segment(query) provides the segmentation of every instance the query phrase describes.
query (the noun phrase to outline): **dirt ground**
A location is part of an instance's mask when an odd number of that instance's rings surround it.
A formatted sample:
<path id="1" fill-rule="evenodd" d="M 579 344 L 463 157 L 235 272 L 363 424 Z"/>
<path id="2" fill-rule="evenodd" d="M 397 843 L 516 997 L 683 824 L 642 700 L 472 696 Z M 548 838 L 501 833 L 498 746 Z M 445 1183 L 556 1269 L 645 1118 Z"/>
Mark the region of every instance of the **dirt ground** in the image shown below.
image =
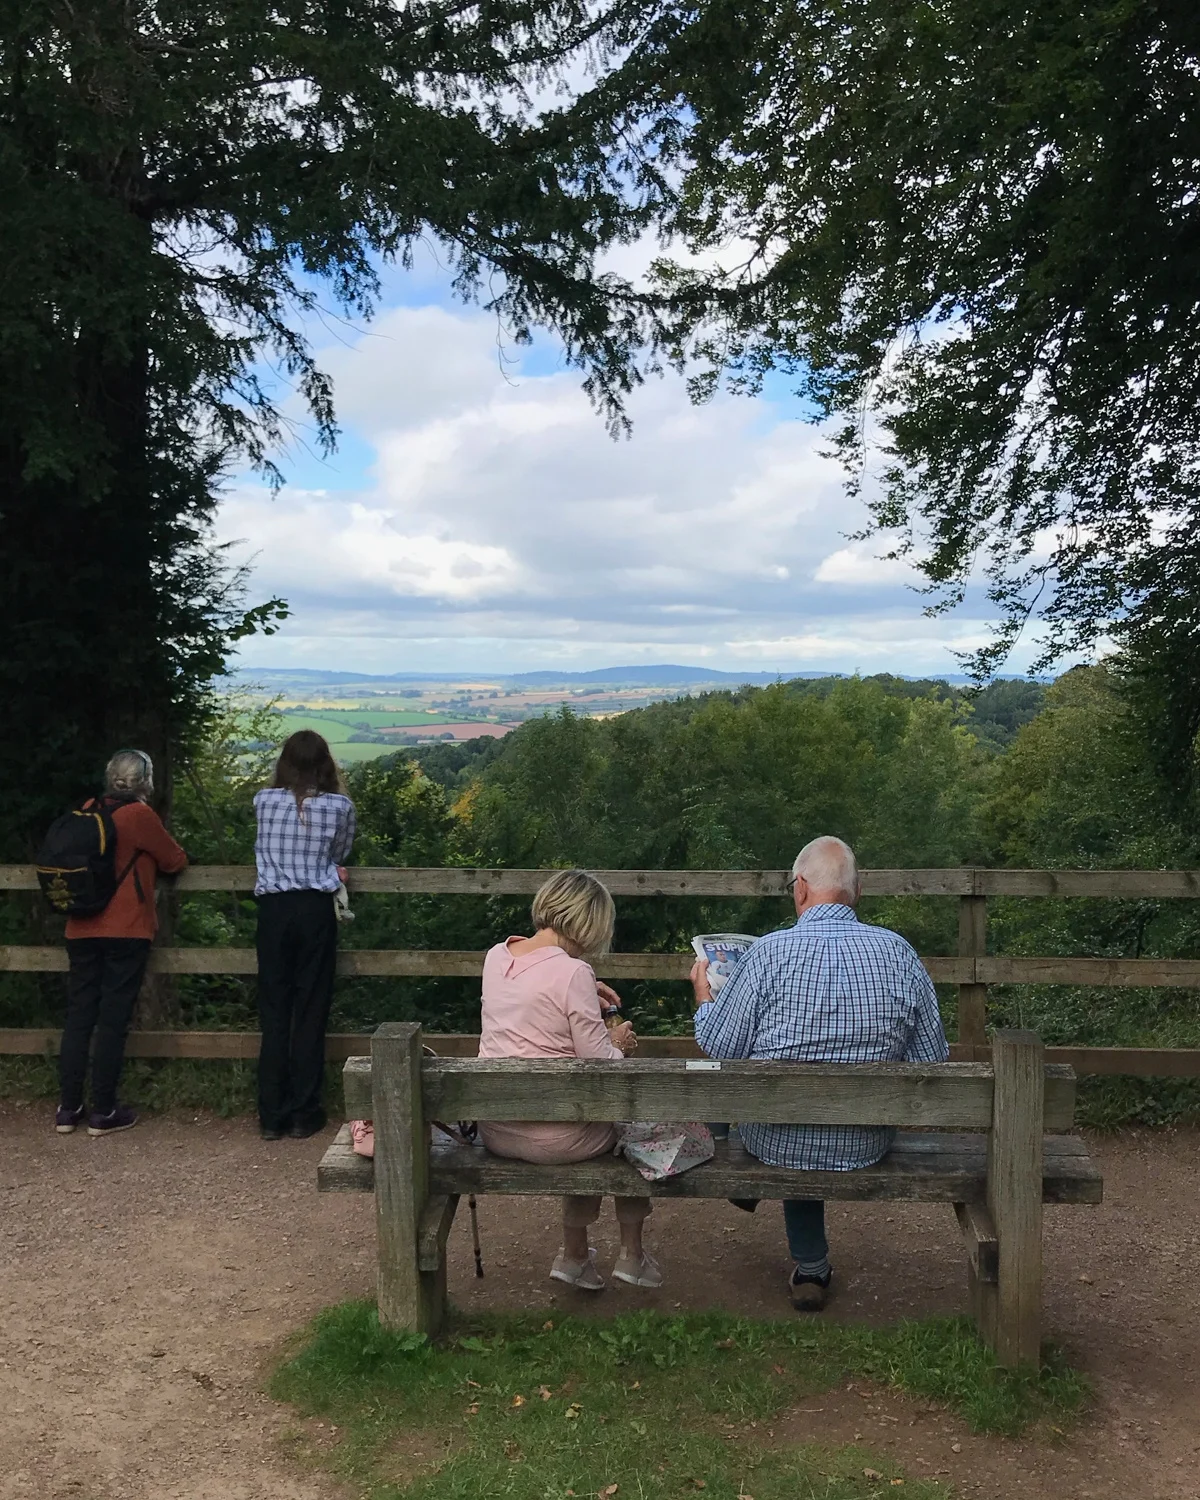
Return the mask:
<path id="1" fill-rule="evenodd" d="M 45 1106 L 0 1105 L 0 1498 L 21 1500 L 345 1500 L 335 1483 L 290 1461 L 283 1442 L 297 1420 L 261 1393 L 263 1375 L 286 1337 L 323 1305 L 372 1291 L 374 1255 L 371 1199 L 316 1194 L 314 1169 L 329 1136 L 265 1146 L 249 1122 L 179 1114 L 153 1118 L 115 1139 L 57 1138 Z M 1046 1210 L 1047 1327 L 1091 1377 L 1099 1394 L 1095 1411 L 1069 1435 L 1049 1443 L 978 1438 L 938 1409 L 860 1385 L 810 1399 L 769 1431 L 766 1441 L 858 1442 L 916 1475 L 939 1475 L 968 1500 L 1200 1500 L 1200 1132 L 1133 1133 L 1092 1143 L 1107 1178 L 1104 1206 Z M 660 1293 L 611 1288 L 592 1301 L 545 1279 L 557 1241 L 554 1203 L 491 1198 L 479 1205 L 487 1276 L 474 1279 L 465 1213 L 451 1235 L 450 1294 L 463 1309 L 559 1306 L 603 1315 L 636 1305 L 692 1309 L 719 1306 L 753 1315 L 790 1316 L 783 1294 L 784 1248 L 778 1209 L 767 1204 L 752 1218 L 723 1203 L 659 1204 L 649 1230 L 667 1275 Z M 878 1321 L 964 1309 L 964 1272 L 957 1227 L 948 1206 L 830 1205 L 830 1230 L 838 1287 L 826 1317 Z M 609 1216 L 600 1225 L 601 1266 L 611 1263 L 616 1230 Z"/>

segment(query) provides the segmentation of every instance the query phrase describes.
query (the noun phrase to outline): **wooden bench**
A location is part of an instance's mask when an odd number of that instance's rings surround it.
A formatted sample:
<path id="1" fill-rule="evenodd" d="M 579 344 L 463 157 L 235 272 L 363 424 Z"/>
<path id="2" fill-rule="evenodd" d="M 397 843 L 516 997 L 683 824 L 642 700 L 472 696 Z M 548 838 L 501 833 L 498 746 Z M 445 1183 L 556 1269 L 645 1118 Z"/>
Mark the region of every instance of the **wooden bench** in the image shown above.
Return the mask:
<path id="1" fill-rule="evenodd" d="M 1103 1183 L 1080 1138 L 1064 1134 L 1074 1123 L 1075 1076 L 1070 1067 L 1044 1064 L 1041 1040 L 1031 1032 L 999 1032 L 990 1064 L 807 1064 L 783 1062 L 715 1062 L 669 1058 L 599 1062 L 423 1057 L 420 1027 L 388 1023 L 371 1037 L 371 1057 L 352 1057 L 343 1069 L 347 1117 L 374 1119 L 375 1161 L 354 1154 L 345 1125 L 319 1165 L 320 1190 L 376 1192 L 379 1316 L 384 1326 L 437 1333 L 445 1311 L 445 1242 L 461 1194 L 647 1194 L 664 1198 L 805 1198 L 947 1202 L 955 1206 L 966 1243 L 971 1306 L 981 1335 L 1007 1367 L 1038 1360 L 1041 1348 L 1042 1204 L 1100 1203 Z M 802 1172 L 766 1166 L 744 1151 L 734 1131 L 710 1162 L 661 1183 L 646 1183 L 622 1157 L 606 1156 L 570 1165 L 535 1165 L 503 1159 L 431 1131 L 431 1120 L 718 1120 L 898 1127 L 894 1148 L 878 1165 L 845 1172 Z"/>

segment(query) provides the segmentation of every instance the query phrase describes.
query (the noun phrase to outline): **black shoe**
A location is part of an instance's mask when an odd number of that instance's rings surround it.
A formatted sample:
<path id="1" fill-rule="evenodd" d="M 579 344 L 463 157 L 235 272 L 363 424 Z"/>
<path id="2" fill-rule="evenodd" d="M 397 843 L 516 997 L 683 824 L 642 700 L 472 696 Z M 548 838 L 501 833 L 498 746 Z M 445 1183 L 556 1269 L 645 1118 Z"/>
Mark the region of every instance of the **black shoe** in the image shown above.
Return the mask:
<path id="1" fill-rule="evenodd" d="M 131 1108 L 117 1104 L 112 1111 L 104 1114 L 93 1110 L 90 1114 L 87 1132 L 90 1137 L 97 1138 L 131 1129 L 137 1124 L 138 1116 Z"/>
<path id="2" fill-rule="evenodd" d="M 731 1198 L 727 1201 L 742 1210 L 752 1214 L 756 1211 L 759 1200 L 749 1199 L 737 1199 Z"/>
<path id="3" fill-rule="evenodd" d="M 287 1132 L 288 1137 L 294 1139 L 306 1139 L 318 1133 L 325 1128 L 326 1121 L 322 1120 L 305 1123 L 297 1121 L 292 1123 Z"/>
<path id="4" fill-rule="evenodd" d="M 262 1140 L 270 1142 L 276 1142 L 282 1140 L 284 1133 L 282 1129 L 275 1127 L 262 1126 L 260 1132 Z"/>
<path id="5" fill-rule="evenodd" d="M 824 1278 L 818 1278 L 800 1275 L 799 1270 L 793 1270 L 789 1280 L 789 1291 L 792 1305 L 795 1310 L 802 1312 L 817 1312 L 822 1311 L 826 1303 L 826 1294 L 831 1282 L 832 1272 L 827 1273 Z"/>

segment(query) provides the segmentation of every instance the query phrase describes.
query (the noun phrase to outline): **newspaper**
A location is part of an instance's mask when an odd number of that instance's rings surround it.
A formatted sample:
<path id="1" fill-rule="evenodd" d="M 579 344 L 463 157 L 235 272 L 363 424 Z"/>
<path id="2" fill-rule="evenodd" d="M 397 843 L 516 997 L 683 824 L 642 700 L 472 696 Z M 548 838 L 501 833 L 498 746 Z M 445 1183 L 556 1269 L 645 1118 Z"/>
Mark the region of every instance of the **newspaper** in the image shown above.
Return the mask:
<path id="1" fill-rule="evenodd" d="M 692 946 L 698 957 L 709 962 L 707 974 L 710 991 L 715 998 L 731 976 L 733 969 L 757 938 L 745 934 L 719 933 L 699 935 L 692 939 Z"/>

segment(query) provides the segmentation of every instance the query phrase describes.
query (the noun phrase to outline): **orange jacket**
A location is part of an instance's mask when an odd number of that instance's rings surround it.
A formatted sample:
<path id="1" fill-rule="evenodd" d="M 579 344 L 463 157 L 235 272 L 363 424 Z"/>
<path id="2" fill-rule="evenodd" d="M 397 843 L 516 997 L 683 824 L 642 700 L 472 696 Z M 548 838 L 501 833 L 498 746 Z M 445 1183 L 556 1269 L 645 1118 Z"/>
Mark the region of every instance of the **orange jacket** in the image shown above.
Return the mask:
<path id="1" fill-rule="evenodd" d="M 66 925 L 66 938 L 153 938 L 158 928 L 155 894 L 156 872 L 175 873 L 187 865 L 186 853 L 167 831 L 156 812 L 144 802 L 131 802 L 113 809 L 113 821 L 116 829 L 115 866 L 119 875 L 136 853 L 135 862 L 106 908 L 94 916 L 69 918 Z"/>

